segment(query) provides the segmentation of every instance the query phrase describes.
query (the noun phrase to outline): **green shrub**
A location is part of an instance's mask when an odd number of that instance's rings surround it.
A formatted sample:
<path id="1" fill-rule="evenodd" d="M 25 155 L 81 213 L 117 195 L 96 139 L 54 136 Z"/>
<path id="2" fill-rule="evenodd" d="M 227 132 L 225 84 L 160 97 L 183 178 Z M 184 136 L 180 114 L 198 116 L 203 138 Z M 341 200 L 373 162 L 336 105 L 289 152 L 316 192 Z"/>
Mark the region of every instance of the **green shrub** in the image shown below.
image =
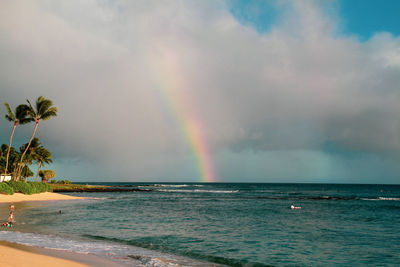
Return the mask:
<path id="1" fill-rule="evenodd" d="M 3 194 L 10 195 L 14 194 L 14 192 L 13 188 L 8 185 L 8 184 L 4 182 L 0 182 L 0 194 Z"/>
<path id="2" fill-rule="evenodd" d="M 49 185 L 51 184 L 44 183 L 46 187 L 46 191 L 49 192 L 53 192 L 53 188 Z"/>
<path id="3" fill-rule="evenodd" d="M 55 177 L 56 175 L 55 171 L 51 170 L 42 170 L 39 172 L 39 176 L 42 178 L 42 182 L 46 182 L 47 184 L 48 180 L 49 180 Z"/>
<path id="4" fill-rule="evenodd" d="M 10 181 L 6 183 L 15 190 L 13 191 L 17 193 L 21 193 L 25 194 L 30 195 L 34 193 L 34 189 L 33 186 L 26 182 L 22 181 Z"/>
<path id="5" fill-rule="evenodd" d="M 39 188 L 37 188 L 36 184 L 35 184 L 31 182 L 26 182 L 27 186 L 31 188 L 30 189 L 31 194 L 41 193 L 39 191 Z"/>
<path id="6" fill-rule="evenodd" d="M 44 183 L 36 182 L 28 182 L 28 183 L 32 188 L 32 192 L 35 194 L 44 192 L 48 191 L 45 189 L 47 189 L 45 185 L 42 184 Z"/>
<path id="7" fill-rule="evenodd" d="M 47 192 L 52 192 L 52 188 L 48 183 L 38 182 L 32 182 L 33 185 L 37 188 L 38 192 L 38 193 Z"/>
<path id="8" fill-rule="evenodd" d="M 29 195 L 34 194 L 45 192 L 51 192 L 53 191 L 50 185 L 46 183 L 40 182 L 34 182 L 14 181 L 10 181 L 5 183 L 3 183 L 10 187 L 13 191 L 13 192 L 27 194 Z M 0 191 L 1 193 L 1 188 Z"/>

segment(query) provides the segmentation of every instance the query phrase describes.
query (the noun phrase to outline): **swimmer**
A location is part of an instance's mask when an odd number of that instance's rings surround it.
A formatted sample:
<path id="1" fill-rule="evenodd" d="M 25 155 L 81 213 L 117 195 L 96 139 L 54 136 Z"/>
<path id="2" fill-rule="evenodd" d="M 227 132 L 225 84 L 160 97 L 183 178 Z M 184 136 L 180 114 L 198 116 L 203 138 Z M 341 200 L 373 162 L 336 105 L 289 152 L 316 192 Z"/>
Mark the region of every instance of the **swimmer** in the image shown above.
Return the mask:
<path id="1" fill-rule="evenodd" d="M 10 205 L 10 211 L 7 223 L 11 225 L 13 224 L 15 219 L 14 214 L 14 209 L 15 209 L 14 205 Z"/>
<path id="2" fill-rule="evenodd" d="M 11 227 L 13 224 L 15 219 L 14 214 L 14 209 L 15 209 L 14 205 L 10 205 L 10 208 L 9 206 L 10 211 L 8 219 L 6 223 L 3 223 L 3 226 L 6 227 Z"/>

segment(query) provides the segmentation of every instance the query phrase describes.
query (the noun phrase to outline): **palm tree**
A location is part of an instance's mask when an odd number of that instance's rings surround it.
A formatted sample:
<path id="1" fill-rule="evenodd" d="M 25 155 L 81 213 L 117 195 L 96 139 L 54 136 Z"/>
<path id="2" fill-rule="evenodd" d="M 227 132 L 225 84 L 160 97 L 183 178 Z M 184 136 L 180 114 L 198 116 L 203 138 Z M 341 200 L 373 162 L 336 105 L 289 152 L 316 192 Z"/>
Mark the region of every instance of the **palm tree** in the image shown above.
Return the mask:
<path id="1" fill-rule="evenodd" d="M 58 110 L 57 107 L 54 107 L 52 101 L 41 96 L 36 100 L 35 107 L 35 109 L 27 99 L 27 101 L 29 105 L 28 113 L 28 117 L 36 121 L 34 130 L 29 142 L 24 151 L 21 157 L 20 162 L 19 168 L 18 175 L 17 179 L 19 179 L 21 172 L 23 165 L 22 167 L 22 162 L 25 155 L 28 150 L 37 130 L 39 122 L 42 120 L 45 121 L 57 115 Z"/>
<path id="2" fill-rule="evenodd" d="M 34 137 L 29 147 L 25 156 L 31 155 L 31 160 L 27 160 L 28 162 L 32 162 L 33 156 L 34 158 L 35 152 L 36 150 L 42 146 L 41 142 L 38 137 Z M 28 145 L 28 143 L 24 144 L 20 147 L 20 152 L 23 153 Z"/>
<path id="3" fill-rule="evenodd" d="M 40 170 L 42 166 L 44 167 L 46 162 L 46 164 L 48 164 L 53 162 L 52 160 L 52 156 L 51 152 L 46 149 L 42 146 L 35 150 L 35 160 L 38 165 L 38 168 L 36 176 L 36 182 L 38 182 L 38 178 Z"/>
<path id="4" fill-rule="evenodd" d="M 27 151 L 23 160 L 22 161 L 22 166 L 20 163 L 20 166 L 21 170 L 26 167 L 24 166 L 31 165 L 36 158 L 36 151 L 41 147 L 41 143 L 39 139 L 36 137 L 34 137 Z M 28 146 L 28 143 L 24 144 L 20 147 L 20 156 L 25 151 L 27 146 Z M 25 176 L 21 174 L 21 177 L 27 177 Z"/>
<path id="5" fill-rule="evenodd" d="M 5 168 L 6 163 L 5 160 L 7 153 L 8 149 L 8 145 L 4 144 L 3 143 L 0 147 L 0 173 L 3 175 Z"/>
<path id="6" fill-rule="evenodd" d="M 11 147 L 10 151 L 9 166 L 10 171 L 12 176 L 15 181 L 18 173 L 18 164 L 20 160 L 21 156 L 21 152 L 20 154 L 14 147 Z"/>
<path id="7" fill-rule="evenodd" d="M 26 182 L 27 178 L 31 177 L 35 174 L 30 170 L 29 166 L 24 166 L 22 169 L 21 174 L 21 178 L 22 176 L 25 182 Z"/>
<path id="8" fill-rule="evenodd" d="M 0 158 L 6 157 L 4 156 L 7 154 L 8 146 L 6 144 L 2 144 L 0 148 Z"/>
<path id="9" fill-rule="evenodd" d="M 4 174 L 6 177 L 8 169 L 8 165 L 10 150 L 12 143 L 12 141 L 16 126 L 19 124 L 24 124 L 28 123 L 32 121 L 32 118 L 28 117 L 28 106 L 23 104 L 16 107 L 15 114 L 10 107 L 8 103 L 4 103 L 7 109 L 7 113 L 5 117 L 8 121 L 13 122 L 13 127 L 8 148 L 6 159 L 5 174 Z"/>

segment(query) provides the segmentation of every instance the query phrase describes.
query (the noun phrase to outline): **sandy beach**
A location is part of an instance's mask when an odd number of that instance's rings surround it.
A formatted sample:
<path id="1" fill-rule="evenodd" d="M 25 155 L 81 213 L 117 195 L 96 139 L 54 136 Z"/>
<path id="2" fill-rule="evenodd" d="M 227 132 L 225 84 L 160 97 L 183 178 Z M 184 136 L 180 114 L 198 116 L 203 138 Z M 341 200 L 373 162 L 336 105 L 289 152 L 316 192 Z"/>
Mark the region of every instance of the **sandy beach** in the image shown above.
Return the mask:
<path id="1" fill-rule="evenodd" d="M 53 257 L 39 254 L 14 248 L 8 246 L 0 245 L 0 266 L 5 266 L 3 267 L 10 266 L 32 266 L 32 267 L 36 266 L 40 267 L 53 266 L 67 267 L 68 266 L 74 267 L 89 266 L 87 265 L 68 260 Z"/>
<path id="2" fill-rule="evenodd" d="M 18 267 L 23 266 L 28 266 L 32 267 L 36 266 L 40 267 L 53 266 L 67 267 L 94 266 L 121 266 L 113 262 L 96 256 L 95 255 L 81 254 L 65 251 L 49 249 L 32 246 L 23 245 L 0 240 L 0 266 Z M 26 195 L 18 193 L 11 195 L 0 195 L 0 204 L 23 202 L 48 201 L 63 200 L 70 200 L 85 199 L 81 197 L 77 197 L 55 193 L 46 192 L 41 194 Z"/>
<path id="3" fill-rule="evenodd" d="M 15 193 L 12 195 L 6 195 L 0 194 L 0 203 L 11 203 L 27 201 L 41 201 L 62 200 L 68 200 L 81 199 L 85 199 L 81 197 L 72 196 L 61 194 L 48 192 L 44 192 L 39 194 L 27 195 L 19 193 Z"/>
<path id="4" fill-rule="evenodd" d="M 24 245 L 4 241 L 0 241 L 0 266 L 19 267 L 27 266 L 32 267 L 38 266 L 39 267 L 56 266 L 65 267 L 69 266 L 74 267 L 88 266 L 111 267 L 120 267 L 121 265 L 94 255 L 81 254 L 65 251 L 56 250 Z"/>

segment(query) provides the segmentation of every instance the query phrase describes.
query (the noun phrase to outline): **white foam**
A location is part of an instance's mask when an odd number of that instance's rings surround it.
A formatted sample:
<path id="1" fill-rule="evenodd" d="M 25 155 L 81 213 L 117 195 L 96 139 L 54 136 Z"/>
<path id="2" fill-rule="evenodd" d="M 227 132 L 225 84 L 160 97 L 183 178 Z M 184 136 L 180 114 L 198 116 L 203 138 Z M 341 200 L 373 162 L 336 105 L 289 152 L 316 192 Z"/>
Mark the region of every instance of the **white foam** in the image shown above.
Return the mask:
<path id="1" fill-rule="evenodd" d="M 113 260 L 128 266 L 148 266 L 161 267 L 184 266 L 221 266 L 221 265 L 206 263 L 208 262 L 196 261 L 185 257 L 168 254 L 128 245 L 121 244 L 102 241 L 85 241 L 68 239 L 63 237 L 51 235 L 18 232 L 14 231 L 0 231 L 0 240 L 26 245 L 73 252 L 83 254 L 93 254 L 103 258 L 106 255 L 108 259 Z"/>
<path id="2" fill-rule="evenodd" d="M 158 189 L 155 191 L 164 192 L 171 192 L 188 193 L 220 193 L 224 194 L 233 193 L 237 193 L 240 191 L 238 190 L 205 190 L 197 189 L 191 190 L 173 189 Z"/>
<path id="3" fill-rule="evenodd" d="M 154 187 L 171 187 L 175 188 L 186 187 L 202 187 L 205 185 L 191 184 L 155 184 Z"/>
<path id="4" fill-rule="evenodd" d="M 377 198 L 361 198 L 362 200 L 375 201 L 400 201 L 400 198 L 386 197 L 379 197 Z"/>
<path id="5" fill-rule="evenodd" d="M 387 200 L 396 201 L 400 201 L 400 198 L 386 197 L 379 197 L 379 200 Z"/>

